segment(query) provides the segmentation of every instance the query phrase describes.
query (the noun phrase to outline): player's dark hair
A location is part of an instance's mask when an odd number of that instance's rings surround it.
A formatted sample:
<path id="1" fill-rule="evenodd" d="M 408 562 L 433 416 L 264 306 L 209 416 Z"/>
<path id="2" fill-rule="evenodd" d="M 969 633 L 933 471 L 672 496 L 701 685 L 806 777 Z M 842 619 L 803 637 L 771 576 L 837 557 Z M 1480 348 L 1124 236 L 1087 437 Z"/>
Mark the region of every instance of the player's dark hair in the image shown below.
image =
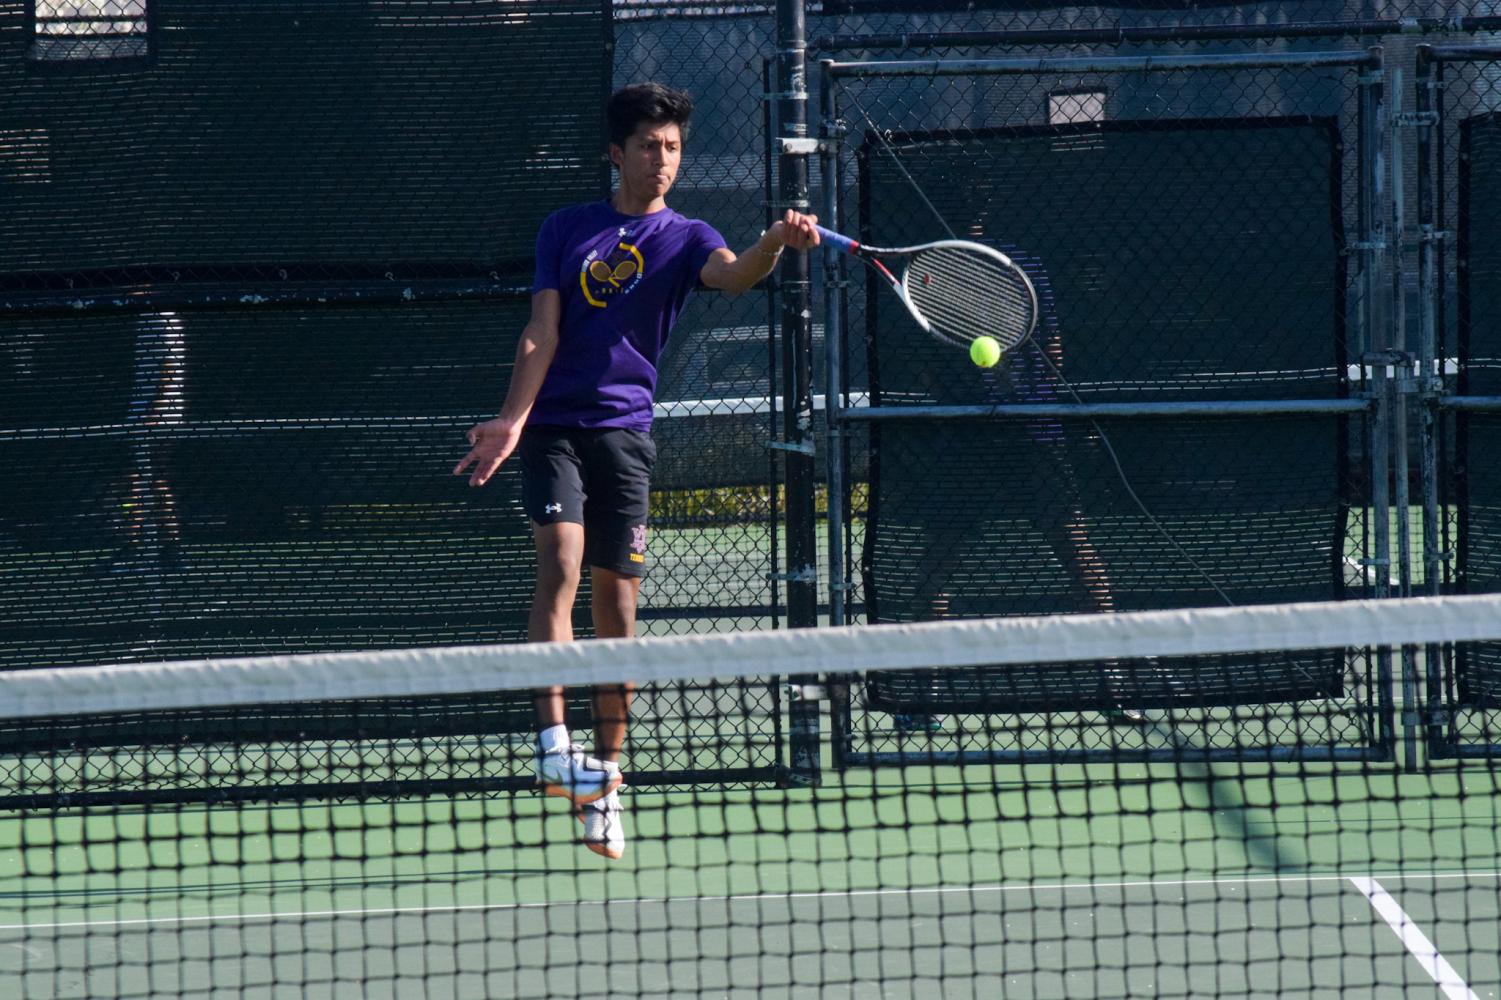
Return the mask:
<path id="1" fill-rule="evenodd" d="M 687 93 L 653 82 L 628 85 L 615 92 L 609 99 L 606 106 L 606 117 L 609 142 L 621 147 L 643 122 L 654 124 L 677 124 L 685 140 L 687 136 L 688 125 L 693 109 L 693 100 Z"/>

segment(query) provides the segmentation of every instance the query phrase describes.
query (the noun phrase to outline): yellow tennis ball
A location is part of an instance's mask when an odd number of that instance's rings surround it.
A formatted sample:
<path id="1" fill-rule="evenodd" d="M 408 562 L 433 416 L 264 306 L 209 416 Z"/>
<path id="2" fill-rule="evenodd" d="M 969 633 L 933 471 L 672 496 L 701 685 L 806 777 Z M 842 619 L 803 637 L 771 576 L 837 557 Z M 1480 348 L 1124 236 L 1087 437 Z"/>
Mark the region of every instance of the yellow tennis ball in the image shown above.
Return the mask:
<path id="1" fill-rule="evenodd" d="M 980 336 L 971 343 L 970 350 L 970 357 L 974 364 L 983 368 L 993 367 L 1001 360 L 1003 352 L 999 344 L 994 338 L 987 336 Z"/>

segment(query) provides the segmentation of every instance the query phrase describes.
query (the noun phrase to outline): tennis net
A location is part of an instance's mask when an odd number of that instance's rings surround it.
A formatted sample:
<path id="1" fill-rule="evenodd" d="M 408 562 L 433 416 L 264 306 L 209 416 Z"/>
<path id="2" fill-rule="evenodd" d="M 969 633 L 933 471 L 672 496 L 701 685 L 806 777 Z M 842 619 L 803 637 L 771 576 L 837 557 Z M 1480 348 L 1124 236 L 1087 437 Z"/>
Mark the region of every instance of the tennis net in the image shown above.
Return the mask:
<path id="1" fill-rule="evenodd" d="M 1496 727 L 1487 704 L 1460 704 L 1447 672 L 1463 650 L 1501 639 L 1501 595 L 931 623 L 537 645 L 514 644 L 30 670 L 0 676 L 0 984 L 20 996 L 410 996 L 760 995 L 1253 996 L 1431 990 L 1476 997 L 1499 988 L 1501 793 L 1491 759 L 1442 759 L 1454 725 Z M 591 807 L 614 826 L 577 823 L 570 802 L 533 791 L 535 688 L 564 683 L 574 740 L 593 745 L 589 688 L 639 685 L 623 744 L 624 787 Z M 1282 702 L 1226 678 L 1268 668 L 1324 670 L 1330 684 L 1291 686 Z M 884 697 L 905 689 L 914 703 L 887 705 L 869 693 L 878 676 Z M 615 861 L 580 842 L 616 844 Z"/>

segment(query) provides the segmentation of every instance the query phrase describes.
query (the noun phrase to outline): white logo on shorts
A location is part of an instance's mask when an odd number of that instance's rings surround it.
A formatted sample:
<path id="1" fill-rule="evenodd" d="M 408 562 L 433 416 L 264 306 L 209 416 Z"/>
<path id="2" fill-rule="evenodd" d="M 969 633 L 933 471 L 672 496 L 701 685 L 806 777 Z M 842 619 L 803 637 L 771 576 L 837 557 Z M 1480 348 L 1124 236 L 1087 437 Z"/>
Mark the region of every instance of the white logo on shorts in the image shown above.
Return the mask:
<path id="1" fill-rule="evenodd" d="M 544 506 L 544 514 L 561 513 L 563 508 L 561 503 L 549 503 Z"/>

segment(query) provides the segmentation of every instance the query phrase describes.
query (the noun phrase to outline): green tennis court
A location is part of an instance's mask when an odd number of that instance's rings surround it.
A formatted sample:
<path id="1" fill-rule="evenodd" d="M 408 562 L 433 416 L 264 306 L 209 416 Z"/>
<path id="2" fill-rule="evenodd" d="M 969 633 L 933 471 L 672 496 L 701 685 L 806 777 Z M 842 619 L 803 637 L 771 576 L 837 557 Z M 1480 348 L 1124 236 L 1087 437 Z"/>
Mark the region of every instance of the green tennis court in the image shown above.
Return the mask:
<path id="1" fill-rule="evenodd" d="M 1315 994 L 1324 989 L 1393 997 L 1433 991 L 1433 957 L 1411 951 L 1418 930 L 1465 985 L 1447 996 L 1496 996 L 1501 990 L 1498 804 L 1494 775 L 1480 768 L 1411 777 L 1333 770 L 1215 776 L 1201 768 L 1017 769 L 914 769 L 816 790 L 629 794 L 632 850 L 616 865 L 577 850 L 571 817 L 530 794 L 512 800 L 116 813 L 6 820 L 0 827 L 0 978 L 16 995 L 74 997 L 299 987 L 327 995 L 399 995 L 418 986 L 447 995 L 718 994 L 844 990 L 863 997 L 919 990 L 1028 997 Z M 1392 904 L 1412 920 L 1408 929 L 1388 925 Z"/>

